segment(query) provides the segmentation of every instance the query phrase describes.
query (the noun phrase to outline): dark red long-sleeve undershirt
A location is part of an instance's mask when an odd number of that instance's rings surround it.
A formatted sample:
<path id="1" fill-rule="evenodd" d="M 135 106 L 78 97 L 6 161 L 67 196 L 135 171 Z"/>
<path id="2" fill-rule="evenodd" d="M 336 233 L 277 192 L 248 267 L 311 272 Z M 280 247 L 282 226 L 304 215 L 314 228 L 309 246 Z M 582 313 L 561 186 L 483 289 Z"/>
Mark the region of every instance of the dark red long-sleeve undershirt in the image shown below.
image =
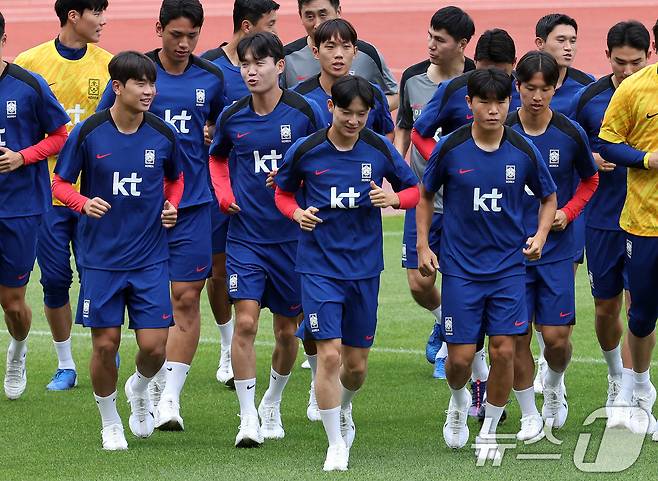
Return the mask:
<path id="1" fill-rule="evenodd" d="M 581 179 L 575 192 L 573 197 L 561 209 L 566 215 L 569 222 L 571 222 L 577 217 L 578 217 L 597 189 L 599 182 L 599 177 L 598 172 L 586 179 Z"/>
<path id="2" fill-rule="evenodd" d="M 424 159 L 428 160 L 437 142 L 432 138 L 427 138 L 423 137 L 413 128 L 411 134 L 411 139 L 413 144 Z"/>
<path id="3" fill-rule="evenodd" d="M 228 159 L 223 157 L 217 157 L 211 155 L 209 159 L 209 166 L 210 174 L 215 194 L 221 210 L 224 213 L 228 213 L 228 210 L 231 204 L 235 202 L 235 198 L 232 190 L 229 172 Z"/>

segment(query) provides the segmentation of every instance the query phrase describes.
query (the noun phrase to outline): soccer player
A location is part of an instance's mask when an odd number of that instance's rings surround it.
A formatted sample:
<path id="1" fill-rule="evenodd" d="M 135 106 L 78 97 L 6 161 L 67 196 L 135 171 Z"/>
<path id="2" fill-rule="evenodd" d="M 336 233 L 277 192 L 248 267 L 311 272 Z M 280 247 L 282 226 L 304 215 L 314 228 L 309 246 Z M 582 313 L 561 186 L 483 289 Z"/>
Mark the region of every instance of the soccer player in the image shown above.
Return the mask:
<path id="1" fill-rule="evenodd" d="M 213 124 L 225 104 L 223 76 L 221 70 L 210 62 L 193 55 L 204 20 L 203 8 L 199 0 L 163 0 L 155 30 L 162 41 L 162 47 L 146 54 L 157 65 L 157 95 L 152 102 L 150 111 L 174 127 L 180 134 L 183 173 L 186 180 L 176 226 L 168 231 L 169 261 L 172 301 L 176 323 L 171 329 L 167 342 L 167 363 L 151 385 L 151 392 L 156 408 L 156 428 L 164 430 L 183 430 L 184 426 L 180 411 L 180 396 L 198 345 L 200 330 L 200 295 L 212 267 L 211 224 L 211 197 L 203 129 L 207 123 Z M 105 108 L 114 102 L 114 89 L 107 88 L 102 98 L 100 108 Z"/>
<path id="2" fill-rule="evenodd" d="M 333 117 L 331 126 L 297 142 L 288 152 L 276 177 L 277 189 L 276 195 L 277 207 L 288 217 L 299 223 L 302 230 L 297 255 L 296 269 L 302 276 L 302 299 L 304 319 L 299 332 L 315 340 L 318 352 L 317 395 L 320 412 L 329 443 L 324 467 L 324 471 L 347 470 L 350 450 L 355 437 L 355 427 L 352 417 L 352 400 L 365 381 L 368 355 L 375 337 L 380 273 L 383 269 L 381 215 L 381 208 L 391 207 L 405 209 L 415 206 L 418 200 L 417 178 L 390 142 L 384 137 L 366 128 L 368 112 L 376 105 L 373 86 L 364 78 L 348 75 L 337 80 L 332 87 L 330 105 Z M 381 187 L 384 178 L 391 183 L 395 192 L 387 193 Z M 300 188 L 304 209 L 300 208 L 294 195 Z"/>
<path id="3" fill-rule="evenodd" d="M 608 162 L 629 167 L 626 198 L 620 220 L 620 226 L 627 234 L 626 247 L 628 282 L 631 301 L 628 325 L 628 339 L 633 369 L 633 402 L 647 413 L 649 421 L 653 421 L 651 413 L 656 397 L 656 391 L 650 380 L 649 371 L 652 351 L 655 341 L 653 335 L 658 314 L 658 297 L 656 293 L 658 274 L 658 189 L 658 137 L 656 133 L 658 115 L 658 65 L 647 66 L 622 82 L 614 93 L 605 114 L 599 135 L 601 140 L 600 155 Z M 631 410 L 630 428 L 638 432 L 646 432 L 652 427 L 646 416 L 640 416 L 637 410 Z M 613 405 L 622 406 L 623 397 L 619 396 Z M 653 28 L 655 49 L 658 22 Z M 658 435 L 654 431 L 653 439 L 658 441 Z"/>
<path id="4" fill-rule="evenodd" d="M 69 119 L 43 78 L 16 65 L 2 61 L 2 51 L 7 41 L 4 18 L 0 12 L 0 103 L 3 107 L 0 111 L 0 300 L 10 338 L 4 381 L 4 392 L 8 399 L 18 399 L 27 387 L 26 367 L 27 339 L 31 324 L 32 312 L 25 299 L 27 286 L 35 261 L 39 228 L 43 216 L 50 208 L 51 198 L 46 158 L 59 152 L 67 138 L 66 125 Z"/>
<path id="5" fill-rule="evenodd" d="M 122 52 L 109 63 L 111 85 L 116 97 L 111 109 L 98 112 L 74 128 L 57 161 L 52 191 L 62 203 L 82 214 L 80 222 L 80 255 L 78 261 L 82 268 L 81 305 L 76 322 L 91 328 L 92 352 L 90 371 L 94 395 L 102 420 L 102 447 L 107 450 L 126 450 L 127 444 L 116 405 L 117 368 L 115 358 L 120 343 L 124 312 L 128 311 L 129 327 L 134 330 L 139 349 L 136 359 L 136 372 L 126 380 L 125 393 L 132 408 L 128 426 L 136 437 L 149 437 L 154 429 L 153 409 L 147 390 L 149 381 L 163 366 L 169 326 L 173 323 L 168 281 L 168 255 L 166 229 L 174 226 L 177 219 L 177 206 L 183 191 L 182 177 L 179 172 L 179 147 L 175 129 L 147 111 L 155 95 L 156 68 L 149 58 L 136 52 Z M 76 192 L 72 185 L 82 172 L 81 193 Z"/>
<path id="6" fill-rule="evenodd" d="M 269 173 L 277 169 L 285 153 L 296 139 L 309 135 L 324 125 L 319 107 L 295 92 L 281 89 L 278 80 L 285 66 L 283 45 L 273 33 L 261 32 L 242 38 L 237 49 L 243 78 L 252 94 L 225 109 L 219 118 L 210 152 L 210 170 L 216 196 L 223 212 L 230 214 L 226 250 L 229 294 L 234 303 L 236 320 L 231 355 L 235 387 L 240 407 L 240 426 L 235 442 L 236 447 L 252 447 L 262 444 L 265 439 L 276 439 L 285 437 L 280 410 L 282 395 L 297 355 L 298 343 L 295 334 L 302 305 L 299 278 L 294 269 L 298 235 L 295 224 L 280 214 L 274 203 L 274 191 L 265 185 Z M 273 353 L 269 387 L 256 410 L 255 403 L 256 381 L 256 363 L 254 346 L 260 311 L 267 306 L 274 315 L 275 348 Z"/>
<path id="7" fill-rule="evenodd" d="M 43 76 L 70 117 L 67 127 L 68 131 L 95 112 L 103 87 L 110 80 L 107 67 L 112 55 L 96 45 L 99 41 L 105 22 L 105 11 L 108 5 L 107 0 L 56 0 L 54 9 L 62 27 L 57 37 L 19 54 L 14 63 Z M 71 349 L 71 337 L 72 317 L 69 299 L 69 291 L 73 277 L 70 260 L 72 247 L 74 258 L 77 258 L 77 226 L 80 214 L 65 207 L 53 197 L 53 208 L 46 212 L 40 225 L 37 247 L 37 258 L 41 272 L 41 283 L 43 287 L 45 316 L 49 324 L 58 360 L 57 369 L 46 389 L 58 391 L 70 389 L 77 384 L 77 372 Z M 52 155 L 47 161 L 51 174 L 57 158 Z"/>
<path id="8" fill-rule="evenodd" d="M 325 21 L 340 17 L 341 13 L 340 0 L 297 0 L 299 14 L 303 26 L 306 32 L 306 36 L 298 39 L 285 46 L 286 69 L 282 81 L 283 85 L 289 88 L 321 72 L 321 68 L 312 51 L 314 44 L 313 35 L 318 26 Z M 386 94 L 390 111 L 396 110 L 398 103 L 398 84 L 380 52 L 372 45 L 360 39 L 356 45 L 361 54 L 354 58 L 351 74 L 359 75 L 378 85 Z"/>
<path id="9" fill-rule="evenodd" d="M 620 316 L 624 298 L 628 309 L 630 302 L 626 265 L 626 235 L 618 224 L 626 195 L 626 168 L 604 160 L 599 153 L 600 147 L 599 132 L 605 111 L 617 87 L 627 78 L 647 65 L 650 54 L 650 35 L 645 26 L 635 20 L 617 23 L 608 31 L 606 55 L 611 66 L 612 73 L 585 87 L 574 97 L 571 110 L 572 116 L 585 130 L 598 165 L 600 183 L 588 205 L 586 221 L 586 244 L 587 266 L 595 308 L 595 327 L 599 344 L 608 368 L 608 393 L 606 406 L 611 406 L 619 395 L 624 405 L 630 405 L 633 387 L 632 367 L 627 340 L 620 346 L 623 328 Z M 610 427 L 623 422 L 609 419 L 623 410 L 611 410 L 608 414 Z"/>
<path id="10" fill-rule="evenodd" d="M 545 52 L 531 51 L 524 55 L 516 66 L 516 80 L 522 107 L 508 116 L 506 124 L 522 135 L 531 140 L 541 154 L 539 161 L 545 164 L 557 187 L 557 210 L 540 259 L 526 261 L 526 295 L 528 322 L 541 325 L 545 346 L 544 354 L 547 365 L 543 388 L 544 401 L 541 418 L 535 405 L 533 381 L 534 361 L 530 349 L 531 329 L 516 338 L 516 353 L 514 365 L 514 392 L 521 409 L 521 428 L 516 438 L 525 441 L 544 436 L 542 419 L 554 428 L 563 427 L 568 414 L 568 406 L 563 388 L 563 378 L 571 357 L 572 347 L 570 340 L 572 327 L 575 323 L 575 280 L 573 272 L 574 230 L 572 222 L 581 212 L 597 188 L 598 173 L 585 132 L 575 121 L 549 107 L 558 82 L 559 68 L 555 59 Z M 536 217 L 539 201 L 528 194 L 523 201 L 526 206 L 525 227 L 527 236 L 532 236 L 536 229 Z M 573 186 L 577 181 L 579 187 L 574 191 Z"/>
<path id="11" fill-rule="evenodd" d="M 411 168 L 421 180 L 424 173 L 426 161 L 411 142 L 411 131 L 415 122 L 436 91 L 438 84 L 456 77 L 475 68 L 473 61 L 464 56 L 464 51 L 475 31 L 474 23 L 470 16 L 458 7 L 450 6 L 437 10 L 432 17 L 428 30 L 428 60 L 415 64 L 404 71 L 400 84 L 400 103 L 395 134 L 395 146 L 403 157 L 411 147 Z M 417 303 L 432 313 L 436 320 L 426 351 L 428 361 L 435 364 L 434 377 L 445 379 L 445 358 L 447 354 L 447 345 L 443 344 L 440 339 L 441 297 L 436 285 L 436 276 L 422 277 L 419 272 L 417 263 L 415 209 L 410 209 L 405 212 L 404 233 L 402 247 L 402 267 L 406 269 L 408 283 L 412 296 Z M 435 199 L 435 206 L 430 239 L 432 250 L 438 255 L 440 246 L 441 218 L 443 211 L 441 196 L 439 192 Z"/>
<path id="12" fill-rule="evenodd" d="M 442 333 L 449 350 L 446 371 L 451 397 L 443 430 L 446 445 L 455 449 L 463 447 L 468 440 L 467 412 L 471 402 L 465 386 L 471 372 L 471 366 L 482 331 L 488 335 L 491 366 L 484 422 L 476 443 L 479 458 L 500 458 L 495 438 L 496 429 L 512 387 L 514 372 L 515 337 L 528 329 L 525 295 L 525 275 L 524 257 L 531 261 L 539 259 L 556 212 L 555 186 L 538 150 L 529 140 L 503 124 L 508 112 L 512 88 L 512 78 L 503 71 L 494 68 L 474 71 L 467 81 L 467 102 L 473 113 L 473 122 L 442 138 L 432 152 L 424 175 L 417 217 L 419 271 L 426 276 L 433 275 L 439 267 L 438 258 L 429 247 L 429 230 L 432 222 L 434 194 L 443 186 L 444 211 L 440 269 L 442 273 Z M 528 238 L 525 234 L 523 201 L 526 185 L 541 200 L 536 233 Z"/>

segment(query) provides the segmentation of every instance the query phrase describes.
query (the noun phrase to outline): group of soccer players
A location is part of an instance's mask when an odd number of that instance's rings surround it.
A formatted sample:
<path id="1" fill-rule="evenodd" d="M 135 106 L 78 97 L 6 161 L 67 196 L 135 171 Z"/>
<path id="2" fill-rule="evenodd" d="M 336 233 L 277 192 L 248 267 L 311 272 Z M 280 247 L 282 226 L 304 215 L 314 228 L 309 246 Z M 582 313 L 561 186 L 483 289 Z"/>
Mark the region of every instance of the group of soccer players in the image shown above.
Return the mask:
<path id="1" fill-rule="evenodd" d="M 68 390 L 77 384 L 78 375 L 71 351 L 71 248 L 82 285 L 75 320 L 92 331 L 90 376 L 102 422 L 102 448 L 112 451 L 129 447 L 116 406 L 118 353 L 125 310 L 139 346 L 135 371 L 123 387 L 131 408 L 129 428 L 136 437 L 148 437 L 156 430 L 183 430 L 181 394 L 199 342 L 201 292 L 206 291 L 222 339 L 216 380 L 235 389 L 241 412 L 236 447 L 252 447 L 285 436 L 280 404 L 302 340 L 312 377 L 307 418 L 323 423 L 329 444 L 323 470 L 346 470 L 356 432 L 351 403 L 366 378 L 368 354 L 375 338 L 380 274 L 383 269 L 381 208 L 406 209 L 402 261 L 413 298 L 437 318 L 426 352 L 438 378 L 447 378 L 451 396 L 443 432 L 447 446 L 460 449 L 469 441 L 468 414 L 484 420 L 476 442 L 478 456 L 500 458 L 495 433 L 512 389 L 521 409 L 519 441 L 541 440 L 545 426 L 561 428 L 568 415 L 564 377 L 572 352 L 570 338 L 575 319 L 575 272 L 585 249 L 596 310 L 596 331 L 608 368 L 609 425 L 653 434 L 651 410 L 657 396 L 648 374 L 658 307 L 654 280 L 658 277 L 656 183 L 658 136 L 652 121 L 658 114 L 658 71 L 647 65 L 651 52 L 649 31 L 638 21 L 621 22 L 609 29 L 606 53 L 613 72 L 599 80 L 574 68 L 578 29 L 576 21 L 563 13 L 543 16 L 536 26 L 536 47 L 518 60 L 513 39 L 502 29 L 487 30 L 478 38 L 473 61 L 463 54 L 476 29 L 470 16 L 458 7 L 442 7 L 429 20 L 428 59 L 405 70 L 399 89 L 379 50 L 363 40 L 342 16 L 339 0 L 298 0 L 299 14 L 307 35 L 284 47 L 276 35 L 277 3 L 271 0 L 235 0 L 232 39 L 198 57 L 194 53 L 205 18 L 200 0 L 163 0 L 156 26 L 162 47 L 146 54 L 130 51 L 113 56 L 97 46 L 104 24 L 108 0 L 57 0 L 54 5 L 61 27 L 58 37 L 0 64 L 0 146 L 0 298 L 10 336 L 4 385 L 6 397 L 17 400 L 26 388 L 26 353 L 32 314 L 24 298 L 35 258 L 40 265 L 45 309 L 59 363 L 48 390 Z M 273 312 L 274 347 L 268 387 L 257 408 L 255 346 L 261 308 Z M 530 348 L 532 324 L 541 349 L 537 377 Z M 621 348 L 623 290 L 629 310 L 629 330 Z M 6 41 L 4 18 L 0 15 L 0 52 Z M 541 415 L 535 403 L 535 391 L 544 393 Z M 434 285 L 441 270 L 441 291 Z M 410 166 L 403 159 L 411 147 Z M 390 113 L 399 107 L 395 125 Z"/>

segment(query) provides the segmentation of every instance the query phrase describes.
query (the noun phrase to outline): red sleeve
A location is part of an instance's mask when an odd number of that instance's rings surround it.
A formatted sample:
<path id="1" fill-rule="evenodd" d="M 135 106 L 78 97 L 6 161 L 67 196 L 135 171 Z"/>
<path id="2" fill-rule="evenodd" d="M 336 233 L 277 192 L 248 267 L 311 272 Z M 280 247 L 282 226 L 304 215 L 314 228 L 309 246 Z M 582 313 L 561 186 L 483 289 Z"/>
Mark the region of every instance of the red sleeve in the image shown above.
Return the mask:
<path id="1" fill-rule="evenodd" d="M 436 141 L 432 138 L 426 138 L 421 136 L 416 130 L 417 129 L 412 129 L 411 135 L 411 139 L 413 144 L 426 161 L 428 160 L 435 145 L 436 145 Z"/>
<path id="2" fill-rule="evenodd" d="M 53 132 L 49 132 L 47 137 L 36 144 L 32 146 L 18 152 L 23 156 L 25 165 L 32 164 L 47 158 L 60 152 L 68 136 L 66 126 L 62 126 Z"/>
<path id="3" fill-rule="evenodd" d="M 560 209 L 565 213 L 569 222 L 572 222 L 582 211 L 585 206 L 589 201 L 599 185 L 599 176 L 597 172 L 593 176 L 586 179 L 581 179 L 575 192 L 573 197 L 565 206 Z"/>
<path id="4" fill-rule="evenodd" d="M 55 173 L 51 186 L 54 197 L 76 212 L 83 213 L 83 209 L 85 204 L 89 199 L 83 195 L 77 192 L 71 183 L 63 179 Z"/>
<path id="5" fill-rule="evenodd" d="M 222 212 L 227 213 L 230 205 L 236 201 L 232 190 L 229 173 L 228 159 L 223 157 L 217 157 L 211 155 L 209 161 L 209 168 L 212 182 L 215 193 Z"/>
<path id="6" fill-rule="evenodd" d="M 283 215 L 290 219 L 293 219 L 293 215 L 296 210 L 300 208 L 296 200 L 294 193 L 288 192 L 282 190 L 278 187 L 276 187 L 275 194 L 275 205 Z"/>
<path id="7" fill-rule="evenodd" d="M 414 208 L 418 203 L 420 199 L 420 192 L 418 186 L 416 185 L 403 190 L 397 193 L 399 200 L 399 209 L 407 209 Z"/>
<path id="8" fill-rule="evenodd" d="M 175 180 L 171 180 L 165 177 L 164 182 L 164 194 L 166 198 L 177 210 L 183 195 L 184 189 L 184 176 L 181 171 L 179 178 Z"/>

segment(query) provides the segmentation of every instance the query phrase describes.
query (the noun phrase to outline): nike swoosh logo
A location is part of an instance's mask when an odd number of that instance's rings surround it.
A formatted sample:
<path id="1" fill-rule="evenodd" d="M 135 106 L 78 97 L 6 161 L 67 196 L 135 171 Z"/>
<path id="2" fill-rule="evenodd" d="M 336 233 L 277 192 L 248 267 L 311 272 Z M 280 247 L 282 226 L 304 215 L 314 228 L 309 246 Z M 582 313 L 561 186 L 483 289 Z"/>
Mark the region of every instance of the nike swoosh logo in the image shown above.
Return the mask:
<path id="1" fill-rule="evenodd" d="M 199 273 L 204 271 L 208 267 L 207 265 L 205 266 L 199 267 L 198 265 L 196 268 L 196 272 Z"/>
<path id="2" fill-rule="evenodd" d="M 654 117 L 658 116 L 658 112 L 656 113 L 655 113 L 651 115 L 647 113 L 646 116 L 647 119 L 650 119 Z"/>
<path id="3" fill-rule="evenodd" d="M 173 368 L 169 367 L 168 366 L 167 371 L 171 372 L 172 370 L 173 372 Z"/>
<path id="4" fill-rule="evenodd" d="M 29 274 L 30 273 L 27 273 L 20 275 L 18 277 L 17 276 L 18 280 L 22 280 L 26 278 Z"/>
<path id="5" fill-rule="evenodd" d="M 300 308 L 301 306 L 301 304 L 296 305 L 290 306 L 290 310 L 295 310 Z"/>
<path id="6" fill-rule="evenodd" d="M 98 159 L 102 159 L 107 157 L 113 154 L 109 153 L 106 153 L 108 154 L 97 154 L 96 157 Z"/>
<path id="7" fill-rule="evenodd" d="M 370 335 L 372 336 L 365 336 L 365 339 L 368 341 L 372 340 L 373 338 L 374 340 L 374 336 Z"/>
<path id="8" fill-rule="evenodd" d="M 163 314 L 162 317 L 163 320 L 169 320 L 167 319 L 171 318 L 171 314 Z"/>
<path id="9" fill-rule="evenodd" d="M 273 380 L 277 380 L 277 377 L 273 375 L 271 376 Z"/>
<path id="10" fill-rule="evenodd" d="M 572 314 L 573 314 L 573 311 L 569 312 L 566 313 L 560 312 L 560 317 L 563 318 L 567 317 Z"/>
<path id="11" fill-rule="evenodd" d="M 467 114 L 466 117 L 467 120 L 472 120 L 474 118 L 472 114 Z"/>
<path id="12" fill-rule="evenodd" d="M 51 87 L 57 83 L 58 82 L 52 82 L 54 83 L 49 83 L 48 86 Z"/>
<path id="13" fill-rule="evenodd" d="M 462 175 L 473 171 L 476 169 L 459 169 L 459 174 Z"/>
<path id="14" fill-rule="evenodd" d="M 254 388 L 255 387 L 255 383 L 254 385 L 248 386 L 247 385 L 247 390 L 250 390 Z"/>
<path id="15" fill-rule="evenodd" d="M 318 170 L 315 171 L 315 175 L 318 176 L 323 174 L 329 171 L 331 169 L 327 169 L 323 170 L 320 171 Z"/>
<path id="16" fill-rule="evenodd" d="M 514 323 L 516 327 L 519 327 L 525 324 L 526 324 L 527 321 L 515 321 L 515 323 Z"/>
<path id="17" fill-rule="evenodd" d="M 250 134 L 252 132 L 247 132 L 245 133 L 238 133 L 237 135 L 237 139 L 240 139 Z"/>

